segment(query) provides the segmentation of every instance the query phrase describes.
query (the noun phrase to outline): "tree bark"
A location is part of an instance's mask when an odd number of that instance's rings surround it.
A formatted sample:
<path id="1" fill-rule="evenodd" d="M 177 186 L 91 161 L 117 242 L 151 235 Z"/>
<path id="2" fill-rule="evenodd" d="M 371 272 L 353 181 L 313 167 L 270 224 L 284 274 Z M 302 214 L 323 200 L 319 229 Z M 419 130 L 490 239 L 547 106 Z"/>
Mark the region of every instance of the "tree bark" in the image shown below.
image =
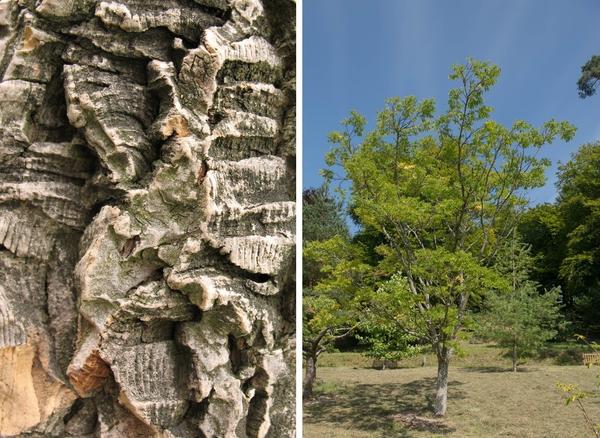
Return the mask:
<path id="1" fill-rule="evenodd" d="M 448 348 L 443 348 L 437 357 L 438 363 L 436 385 L 436 395 L 434 405 L 434 414 L 437 416 L 445 416 L 447 408 L 448 386 L 448 375 L 451 352 Z"/>
<path id="2" fill-rule="evenodd" d="M 294 399 L 295 61 L 295 3 L 290 0 L 0 0 L 0 135 L 0 389 L 0 436 L 59 437 L 291 437 L 295 435 Z"/>
<path id="3" fill-rule="evenodd" d="M 305 376 L 303 384 L 303 395 L 304 399 L 312 398 L 313 393 L 313 389 L 314 383 L 316 379 L 317 373 L 317 355 L 308 355 L 305 362 Z"/>

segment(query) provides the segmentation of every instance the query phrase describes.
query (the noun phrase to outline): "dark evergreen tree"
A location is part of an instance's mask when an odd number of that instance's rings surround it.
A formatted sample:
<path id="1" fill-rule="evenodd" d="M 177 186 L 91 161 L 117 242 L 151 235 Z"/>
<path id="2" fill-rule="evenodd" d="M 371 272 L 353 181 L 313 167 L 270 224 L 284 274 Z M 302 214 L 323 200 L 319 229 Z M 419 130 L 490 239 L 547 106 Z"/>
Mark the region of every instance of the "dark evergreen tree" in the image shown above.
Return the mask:
<path id="1" fill-rule="evenodd" d="M 579 97 L 584 98 L 594 95 L 600 79 L 600 56 L 594 55 L 581 67 L 581 75 L 577 83 L 579 91 Z"/>

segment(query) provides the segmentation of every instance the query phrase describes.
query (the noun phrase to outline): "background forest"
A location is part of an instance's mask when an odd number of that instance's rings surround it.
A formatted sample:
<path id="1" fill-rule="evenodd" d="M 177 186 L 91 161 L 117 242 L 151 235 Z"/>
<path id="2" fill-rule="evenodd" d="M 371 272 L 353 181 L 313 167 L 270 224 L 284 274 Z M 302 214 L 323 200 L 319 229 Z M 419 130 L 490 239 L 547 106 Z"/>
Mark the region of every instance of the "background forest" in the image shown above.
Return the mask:
<path id="1" fill-rule="evenodd" d="M 363 368 L 401 368 L 437 364 L 436 380 L 417 392 L 433 391 L 424 410 L 413 405 L 398 414 L 400 429 L 413 426 L 430 431 L 443 431 L 449 424 L 416 415 L 431 411 L 438 417 L 446 416 L 453 361 L 464 365 L 515 372 L 530 364 L 581 364 L 583 352 L 592 353 L 595 339 L 600 338 L 600 322 L 597 316 L 600 303 L 600 141 L 581 145 L 568 161 L 558 166 L 555 202 L 529 205 L 528 192 L 545 184 L 544 171 L 551 163 L 538 152 L 557 137 L 569 142 L 577 128 L 569 122 L 549 120 L 537 128 L 521 119 L 507 127 L 492 119 L 493 109 L 485 104 L 485 94 L 494 86 L 501 70 L 495 65 L 470 59 L 463 65 L 454 66 L 449 77 L 456 85 L 449 92 L 446 112 L 436 116 L 435 102 L 412 97 L 388 99 L 377 115 L 374 130 L 366 130 L 367 120 L 355 111 L 342 121 L 342 130 L 330 133 L 323 186 L 305 190 L 303 199 L 304 253 L 304 309 L 305 399 L 312 400 L 320 354 L 339 349 L 350 353 L 324 355 L 328 366 Z M 578 86 L 581 99 L 594 95 L 600 76 L 600 57 L 594 56 L 583 66 Z M 569 402 L 577 401 L 591 433 L 596 426 L 581 401 L 595 393 L 581 390 L 577 384 L 558 384 Z M 323 382 L 320 394 L 344 392 Z M 310 418 L 327 422 L 325 415 L 318 417 L 308 404 Z M 323 403 L 313 400 L 319 410 Z M 371 363 L 358 357 L 374 359 Z"/>

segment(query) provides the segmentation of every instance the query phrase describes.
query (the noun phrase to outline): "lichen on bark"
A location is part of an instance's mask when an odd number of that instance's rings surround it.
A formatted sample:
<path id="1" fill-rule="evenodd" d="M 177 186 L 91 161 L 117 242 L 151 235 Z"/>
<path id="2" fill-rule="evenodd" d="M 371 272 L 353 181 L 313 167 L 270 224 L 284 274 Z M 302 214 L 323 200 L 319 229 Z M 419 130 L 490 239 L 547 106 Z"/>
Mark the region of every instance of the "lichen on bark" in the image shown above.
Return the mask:
<path id="1" fill-rule="evenodd" d="M 289 0 L 0 0 L 0 357 L 0 436 L 47 437 L 290 437 L 294 435 L 294 398 L 295 60 L 295 4 Z"/>

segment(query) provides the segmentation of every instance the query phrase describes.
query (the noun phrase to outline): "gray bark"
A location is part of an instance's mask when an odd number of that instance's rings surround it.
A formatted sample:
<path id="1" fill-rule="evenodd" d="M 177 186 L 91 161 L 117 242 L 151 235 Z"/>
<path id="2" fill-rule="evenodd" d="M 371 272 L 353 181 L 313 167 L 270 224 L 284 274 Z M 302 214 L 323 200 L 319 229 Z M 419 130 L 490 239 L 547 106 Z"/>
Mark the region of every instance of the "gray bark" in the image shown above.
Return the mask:
<path id="1" fill-rule="evenodd" d="M 306 399 L 311 398 L 313 394 L 313 389 L 317 374 L 317 356 L 309 355 L 305 361 L 305 376 L 303 384 L 303 398 Z"/>
<path id="2" fill-rule="evenodd" d="M 294 346 L 295 4 L 287 0 L 0 0 L 0 355 L 0 436 L 61 437 L 290 437 L 294 435 Z"/>
<path id="3" fill-rule="evenodd" d="M 438 361 L 436 385 L 436 394 L 434 404 L 434 414 L 437 416 L 445 416 L 447 408 L 448 384 L 448 375 L 451 350 L 443 347 L 438 355 Z"/>

